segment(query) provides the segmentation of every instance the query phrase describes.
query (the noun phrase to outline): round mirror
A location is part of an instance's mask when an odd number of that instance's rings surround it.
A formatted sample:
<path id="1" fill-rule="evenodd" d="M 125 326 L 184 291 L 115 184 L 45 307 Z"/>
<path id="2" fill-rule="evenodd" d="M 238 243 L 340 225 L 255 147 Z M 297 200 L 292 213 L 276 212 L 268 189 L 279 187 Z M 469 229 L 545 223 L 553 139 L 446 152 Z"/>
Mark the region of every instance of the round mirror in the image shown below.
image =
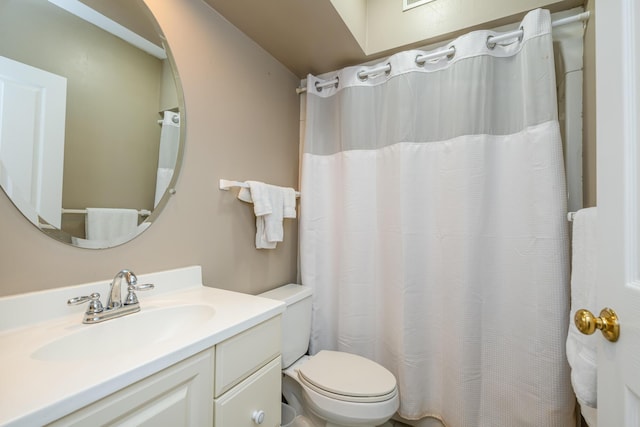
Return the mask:
<path id="1" fill-rule="evenodd" d="M 154 220 L 172 193 L 182 155 L 184 128 L 184 113 L 182 92 L 172 59 L 153 16 L 141 0 L 9 0 L 0 2 L 0 185 L 17 208 L 36 226 L 53 238 L 82 248 L 108 248 L 127 242 L 146 229 Z"/>

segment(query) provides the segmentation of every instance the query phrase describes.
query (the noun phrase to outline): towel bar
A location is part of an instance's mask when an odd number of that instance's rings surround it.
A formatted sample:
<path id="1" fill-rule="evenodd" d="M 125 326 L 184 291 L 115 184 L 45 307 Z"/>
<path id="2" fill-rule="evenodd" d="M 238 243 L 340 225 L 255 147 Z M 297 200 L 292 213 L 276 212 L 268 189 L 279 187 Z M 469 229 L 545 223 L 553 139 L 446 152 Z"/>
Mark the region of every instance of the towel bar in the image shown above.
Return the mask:
<path id="1" fill-rule="evenodd" d="M 222 190 L 227 191 L 231 188 L 234 187 L 249 188 L 248 184 L 244 182 L 229 180 L 224 179 L 220 179 L 219 182 L 219 189 Z M 300 197 L 300 192 L 296 191 L 296 193 L 295 191 L 296 197 Z"/>
<path id="2" fill-rule="evenodd" d="M 68 209 L 62 208 L 62 214 L 86 214 L 88 210 L 84 209 Z M 151 211 L 143 209 L 138 211 L 139 216 L 149 216 L 151 213 Z"/>

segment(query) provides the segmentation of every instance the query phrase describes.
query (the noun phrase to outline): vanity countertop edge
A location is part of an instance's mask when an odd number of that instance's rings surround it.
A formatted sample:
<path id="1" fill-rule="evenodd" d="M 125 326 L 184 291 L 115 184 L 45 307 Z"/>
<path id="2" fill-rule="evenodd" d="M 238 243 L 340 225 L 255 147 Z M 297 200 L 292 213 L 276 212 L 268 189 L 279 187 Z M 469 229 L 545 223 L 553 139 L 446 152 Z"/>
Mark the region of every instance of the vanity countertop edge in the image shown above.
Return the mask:
<path id="1" fill-rule="evenodd" d="M 139 283 L 155 283 L 156 289 L 138 294 L 142 311 L 131 316 L 160 309 L 171 304 L 178 306 L 194 304 L 214 307 L 215 313 L 211 319 L 179 336 L 142 348 L 134 348 L 111 359 L 99 358 L 93 361 L 91 353 L 80 364 L 78 360 L 38 360 L 31 355 L 58 335 L 71 334 L 99 326 L 82 324 L 82 314 L 87 307 L 66 307 L 66 300 L 72 297 L 102 289 L 103 299 L 109 284 L 103 281 L 45 291 L 0 298 L 0 360 L 0 426 L 20 427 L 47 424 L 160 371 L 282 313 L 285 307 L 282 302 L 222 289 L 207 287 L 202 284 L 200 266 L 193 266 L 157 273 L 138 275 Z M 121 319 L 113 319 L 102 323 L 117 322 Z"/>

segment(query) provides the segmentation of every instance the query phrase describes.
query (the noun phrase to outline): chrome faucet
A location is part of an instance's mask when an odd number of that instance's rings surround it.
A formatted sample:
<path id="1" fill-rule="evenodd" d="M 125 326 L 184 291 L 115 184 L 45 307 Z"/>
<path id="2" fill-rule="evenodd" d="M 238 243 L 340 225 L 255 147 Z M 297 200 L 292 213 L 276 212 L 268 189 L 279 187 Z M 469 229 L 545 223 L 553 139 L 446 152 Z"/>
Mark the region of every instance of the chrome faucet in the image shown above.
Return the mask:
<path id="1" fill-rule="evenodd" d="M 128 270 L 124 269 L 116 274 L 110 286 L 110 293 L 107 304 L 107 308 L 112 309 L 116 309 L 122 306 L 121 293 L 121 286 L 122 278 L 125 278 L 126 282 L 128 286 L 137 286 L 137 278 L 134 273 Z"/>
<path id="2" fill-rule="evenodd" d="M 115 318 L 140 311 L 140 306 L 135 292 L 154 288 L 154 284 L 146 284 L 138 285 L 136 275 L 131 271 L 124 269 L 117 273 L 110 285 L 110 293 L 106 307 L 101 304 L 99 293 L 92 293 L 92 295 L 73 298 L 67 301 L 67 304 L 72 305 L 83 303 L 89 301 L 90 303 L 88 308 L 84 315 L 83 323 L 96 323 Z M 128 293 L 123 304 L 121 296 L 122 294 L 121 289 L 123 277 L 126 280 Z"/>

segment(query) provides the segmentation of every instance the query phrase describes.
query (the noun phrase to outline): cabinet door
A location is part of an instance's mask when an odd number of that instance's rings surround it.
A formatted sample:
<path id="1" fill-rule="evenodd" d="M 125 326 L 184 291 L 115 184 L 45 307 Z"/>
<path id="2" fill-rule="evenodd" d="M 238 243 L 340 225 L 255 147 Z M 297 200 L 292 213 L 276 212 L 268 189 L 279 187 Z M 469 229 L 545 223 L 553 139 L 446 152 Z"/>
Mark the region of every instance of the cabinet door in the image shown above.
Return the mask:
<path id="1" fill-rule="evenodd" d="M 215 401 L 214 412 L 215 427 L 255 427 L 259 425 L 267 427 L 280 427 L 281 405 L 281 358 L 277 357 L 269 363 Z M 261 423 L 253 417 L 262 411 L 264 417 Z"/>
<path id="2" fill-rule="evenodd" d="M 51 424 L 51 426 L 134 426 L 161 427 L 191 427 L 212 426 L 213 378 L 214 354 L 213 350 L 207 350 L 147 378 L 71 414 Z"/>
<path id="3" fill-rule="evenodd" d="M 215 389 L 215 397 L 217 398 L 280 354 L 282 348 L 281 339 L 281 316 L 279 315 L 224 341 L 216 346 Z"/>

